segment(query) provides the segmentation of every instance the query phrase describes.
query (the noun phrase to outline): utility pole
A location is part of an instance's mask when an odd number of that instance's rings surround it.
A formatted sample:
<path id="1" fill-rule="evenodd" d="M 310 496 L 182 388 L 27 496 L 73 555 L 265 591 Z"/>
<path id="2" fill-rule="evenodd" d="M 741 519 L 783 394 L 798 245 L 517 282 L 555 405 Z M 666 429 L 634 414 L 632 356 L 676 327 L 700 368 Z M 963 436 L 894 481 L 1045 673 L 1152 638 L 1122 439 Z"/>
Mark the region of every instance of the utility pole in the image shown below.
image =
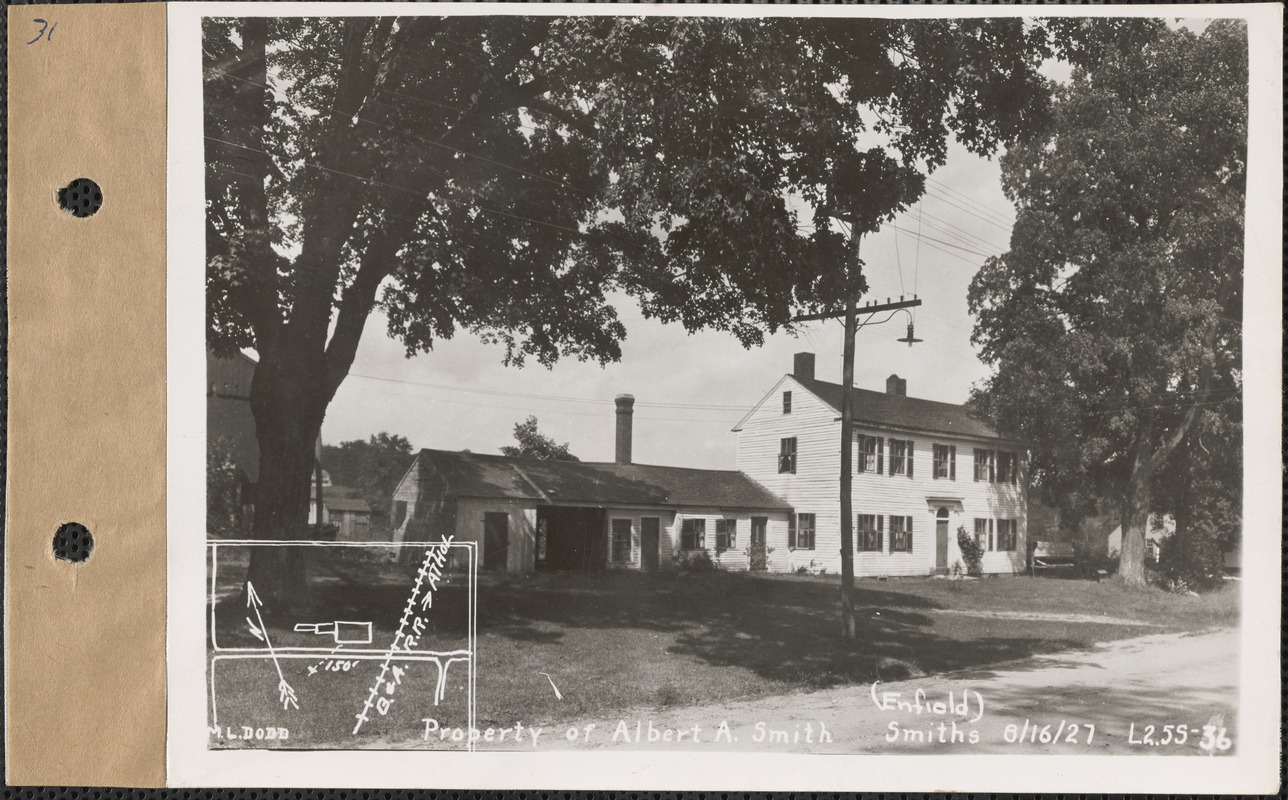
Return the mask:
<path id="1" fill-rule="evenodd" d="M 896 310 L 920 306 L 922 301 L 917 298 L 879 304 L 870 304 L 859 307 L 855 295 L 847 298 L 844 311 L 797 317 L 794 321 L 802 322 L 836 318 L 843 315 L 845 328 L 843 350 L 841 409 L 841 455 L 840 488 L 841 555 L 841 631 L 843 640 L 853 640 L 856 636 L 854 569 L 854 518 L 852 504 L 853 447 L 853 427 L 854 419 L 853 396 L 854 363 L 859 313 L 869 315 L 883 311 Z M 860 235 L 852 236 L 852 274 L 856 274 L 858 268 Z M 915 339 L 910 325 L 907 340 L 910 346 Z"/>

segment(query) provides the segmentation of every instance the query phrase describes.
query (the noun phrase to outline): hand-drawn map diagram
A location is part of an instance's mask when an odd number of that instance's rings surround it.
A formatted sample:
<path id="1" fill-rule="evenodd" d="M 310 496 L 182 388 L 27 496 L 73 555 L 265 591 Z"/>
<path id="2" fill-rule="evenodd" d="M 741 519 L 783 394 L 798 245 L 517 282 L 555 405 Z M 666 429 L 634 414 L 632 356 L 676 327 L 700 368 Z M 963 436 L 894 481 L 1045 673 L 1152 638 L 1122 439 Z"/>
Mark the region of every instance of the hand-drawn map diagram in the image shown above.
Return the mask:
<path id="1" fill-rule="evenodd" d="M 476 544 L 453 540 L 428 543 L 221 540 L 208 543 L 209 607 L 208 629 L 209 748 L 340 749 L 474 749 L 473 741 L 423 736 L 426 717 L 461 731 L 474 728 L 476 647 Z"/>

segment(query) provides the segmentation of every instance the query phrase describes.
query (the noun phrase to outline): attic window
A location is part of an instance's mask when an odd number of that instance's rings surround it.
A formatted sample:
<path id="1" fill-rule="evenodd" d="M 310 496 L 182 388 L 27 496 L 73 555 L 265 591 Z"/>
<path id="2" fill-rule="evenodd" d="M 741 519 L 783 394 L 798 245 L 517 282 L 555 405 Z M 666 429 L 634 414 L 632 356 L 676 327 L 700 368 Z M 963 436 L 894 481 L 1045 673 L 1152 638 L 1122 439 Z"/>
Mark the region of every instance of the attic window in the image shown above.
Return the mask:
<path id="1" fill-rule="evenodd" d="M 782 394 L 782 413 L 786 415 L 791 413 L 792 409 L 792 395 L 791 391 L 784 391 Z"/>

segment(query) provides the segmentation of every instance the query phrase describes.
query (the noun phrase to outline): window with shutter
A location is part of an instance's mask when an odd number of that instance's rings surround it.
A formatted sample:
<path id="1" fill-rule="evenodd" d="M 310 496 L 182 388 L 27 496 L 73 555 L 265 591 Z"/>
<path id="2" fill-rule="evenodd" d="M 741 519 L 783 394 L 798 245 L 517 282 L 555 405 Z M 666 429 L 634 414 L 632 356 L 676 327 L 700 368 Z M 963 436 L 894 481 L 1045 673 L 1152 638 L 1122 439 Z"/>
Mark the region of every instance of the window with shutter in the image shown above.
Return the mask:
<path id="1" fill-rule="evenodd" d="M 788 516 L 788 549 L 796 549 L 797 543 L 797 522 L 795 513 Z"/>
<path id="2" fill-rule="evenodd" d="M 877 551 L 881 549 L 877 534 L 877 516 L 870 514 L 859 514 L 857 520 L 856 550 L 865 551 Z"/>
<path id="3" fill-rule="evenodd" d="M 716 519 L 716 548 L 718 552 L 722 552 L 736 548 L 736 541 L 737 519 L 723 519 Z"/>
<path id="4" fill-rule="evenodd" d="M 809 514 L 799 514 L 798 518 L 796 536 L 796 549 L 811 550 L 815 550 L 815 515 L 811 513 Z"/>
<path id="5" fill-rule="evenodd" d="M 779 473 L 796 473 L 796 445 L 797 441 L 795 437 L 780 439 L 780 451 L 778 469 Z"/>
<path id="6" fill-rule="evenodd" d="M 890 547 L 891 552 L 911 552 L 911 516 L 890 516 L 890 523 L 891 532 Z"/>
<path id="7" fill-rule="evenodd" d="M 681 549 L 686 550 L 696 550 L 705 548 L 705 519 L 685 519 L 682 524 Z"/>

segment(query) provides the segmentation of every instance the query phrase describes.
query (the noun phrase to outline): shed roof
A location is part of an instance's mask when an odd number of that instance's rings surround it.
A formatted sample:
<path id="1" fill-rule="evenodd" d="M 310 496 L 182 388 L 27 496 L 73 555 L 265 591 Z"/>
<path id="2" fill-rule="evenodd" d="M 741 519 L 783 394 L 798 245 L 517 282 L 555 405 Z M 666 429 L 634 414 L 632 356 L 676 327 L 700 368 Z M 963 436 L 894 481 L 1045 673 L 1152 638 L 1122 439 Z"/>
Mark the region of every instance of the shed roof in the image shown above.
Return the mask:
<path id="1" fill-rule="evenodd" d="M 323 502 L 327 509 L 331 511 L 370 513 L 370 507 L 366 500 L 356 497 L 328 495 L 324 489 L 323 496 Z"/>
<path id="2" fill-rule="evenodd" d="M 634 506 L 694 506 L 767 510 L 790 510 L 790 505 L 741 472 L 650 465 L 537 460 L 491 455 L 426 449 L 419 452 L 417 464 L 422 476 L 435 473 L 442 476 L 454 494 L 465 497 L 528 499 L 543 503 L 567 502 L 594 505 Z"/>

